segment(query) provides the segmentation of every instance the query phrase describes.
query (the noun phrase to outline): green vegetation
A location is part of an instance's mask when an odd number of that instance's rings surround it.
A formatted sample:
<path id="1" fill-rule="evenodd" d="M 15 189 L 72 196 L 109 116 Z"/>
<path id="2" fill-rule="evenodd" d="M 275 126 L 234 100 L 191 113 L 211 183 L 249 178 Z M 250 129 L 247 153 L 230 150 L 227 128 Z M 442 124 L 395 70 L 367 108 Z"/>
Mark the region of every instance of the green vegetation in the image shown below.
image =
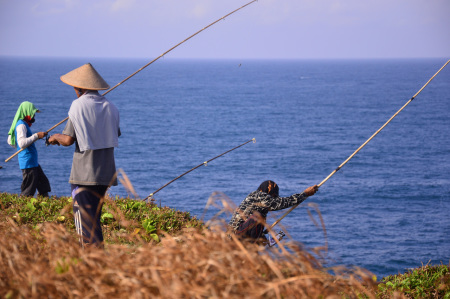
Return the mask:
<path id="1" fill-rule="evenodd" d="M 101 219 L 105 242 L 110 244 L 119 243 L 134 243 L 141 238 L 147 242 L 153 240 L 159 243 L 160 237 L 158 233 L 179 234 L 183 228 L 199 228 L 203 226 L 202 222 L 195 218 L 190 216 L 189 212 L 182 212 L 166 207 L 159 207 L 155 204 L 131 199 L 114 199 L 106 198 L 102 210 Z M 13 218 L 18 225 L 26 225 L 34 228 L 38 227 L 44 223 L 58 223 L 64 225 L 70 232 L 75 233 L 75 228 L 72 211 L 72 197 L 67 197 L 35 198 L 21 197 L 16 194 L 0 193 L 0 215 L 3 220 L 6 217 Z"/>
<path id="2" fill-rule="evenodd" d="M 395 275 L 384 277 L 378 287 L 380 298 L 391 298 L 395 292 L 399 292 L 409 298 L 441 298 L 450 299 L 450 275 L 449 266 L 444 265 L 432 266 L 426 265 L 417 269 L 413 269 L 404 274 Z"/>

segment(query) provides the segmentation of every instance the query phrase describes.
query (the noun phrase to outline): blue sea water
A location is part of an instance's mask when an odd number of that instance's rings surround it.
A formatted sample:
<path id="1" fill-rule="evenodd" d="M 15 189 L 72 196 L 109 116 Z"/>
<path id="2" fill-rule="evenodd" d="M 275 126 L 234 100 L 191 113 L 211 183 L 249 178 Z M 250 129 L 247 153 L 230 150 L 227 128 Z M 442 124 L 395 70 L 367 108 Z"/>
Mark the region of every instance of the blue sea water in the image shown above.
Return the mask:
<path id="1" fill-rule="evenodd" d="M 116 153 L 116 164 L 128 177 L 139 197 L 143 198 L 174 178 L 195 166 L 253 138 L 257 143 L 250 143 L 199 168 L 171 184 L 155 195 L 157 202 L 202 217 L 209 197 L 215 191 L 222 192 L 237 205 L 264 180 L 270 179 L 279 183 L 281 196 L 287 196 L 319 183 L 346 159 L 415 94 L 444 63 L 445 59 L 379 60 L 299 60 L 295 61 L 247 60 L 180 60 L 164 58 L 159 60 L 106 96 L 120 109 L 122 134 Z M 426 264 L 448 264 L 450 259 L 450 66 L 448 66 L 382 131 L 310 198 L 281 222 L 291 238 L 311 248 L 328 244 L 327 264 L 364 267 L 379 276 L 403 273 L 406 269 Z M 110 85 L 114 85 L 146 64 L 146 60 L 21 58 L 1 57 L 0 62 L 0 130 L 4 139 L 0 146 L 0 192 L 20 193 L 21 174 L 16 157 L 7 163 L 3 161 L 15 152 L 6 142 L 9 127 L 19 104 L 25 100 L 33 102 L 41 111 L 32 127 L 33 132 L 45 131 L 66 117 L 71 103 L 75 98 L 74 90 L 61 82 L 59 76 L 90 61 Z M 53 195 L 71 195 L 68 181 L 74 147 L 45 146 L 43 141 L 38 141 L 39 162 L 50 180 Z M 127 190 L 120 184 L 110 190 L 111 195 L 128 196 Z M 220 209 L 210 206 L 205 215 L 205 220 L 211 219 Z M 326 233 L 310 219 L 309 210 L 317 223 L 323 217 Z M 65 125 L 61 125 L 50 133 L 60 133 Z M 317 204 L 320 214 L 308 204 Z"/>

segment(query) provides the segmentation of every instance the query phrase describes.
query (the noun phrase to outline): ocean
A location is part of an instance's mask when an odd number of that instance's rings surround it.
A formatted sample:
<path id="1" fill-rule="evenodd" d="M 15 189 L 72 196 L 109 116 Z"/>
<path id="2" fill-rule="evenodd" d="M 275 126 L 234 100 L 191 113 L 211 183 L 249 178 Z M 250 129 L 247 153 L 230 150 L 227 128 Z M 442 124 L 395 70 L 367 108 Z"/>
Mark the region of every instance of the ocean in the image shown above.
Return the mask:
<path id="1" fill-rule="evenodd" d="M 444 63 L 446 59 L 336 60 L 185 60 L 162 58 L 105 96 L 119 108 L 122 134 L 116 152 L 116 164 L 130 180 L 138 197 L 144 198 L 171 180 L 196 166 L 253 138 L 257 143 L 251 142 L 187 174 L 155 194 L 156 202 L 210 220 L 220 211 L 220 207 L 211 206 L 205 211 L 206 203 L 215 191 L 237 205 L 264 180 L 274 180 L 280 187 L 280 196 L 288 196 L 320 182 L 342 163 L 416 93 Z M 328 245 L 324 262 L 328 265 L 358 266 L 367 269 L 380 277 L 400 273 L 423 264 L 450 264 L 450 66 L 446 67 L 398 116 L 339 171 L 326 182 L 314 196 L 309 198 L 279 223 L 291 239 L 303 243 L 307 249 Z M 66 117 L 71 103 L 76 97 L 73 89 L 60 81 L 60 76 L 89 61 L 112 87 L 151 60 L 139 59 L 27 58 L 0 57 L 0 130 L 4 138 L 0 146 L 0 192 L 20 193 L 22 177 L 16 157 L 5 164 L 4 160 L 16 152 L 7 143 L 7 133 L 19 104 L 26 100 L 33 102 L 41 111 L 31 129 L 35 132 L 47 130 Z M 36 142 L 40 164 L 51 182 L 51 195 L 70 196 L 69 177 L 74 147 L 48 146 L 41 140 Z M 121 183 L 108 192 L 113 196 L 132 196 Z M 270 212 L 268 222 L 272 224 L 283 212 Z M 49 133 L 62 133 L 64 124 Z M 230 215 L 222 214 L 218 218 L 228 222 Z M 319 224 L 322 216 L 325 229 Z"/>

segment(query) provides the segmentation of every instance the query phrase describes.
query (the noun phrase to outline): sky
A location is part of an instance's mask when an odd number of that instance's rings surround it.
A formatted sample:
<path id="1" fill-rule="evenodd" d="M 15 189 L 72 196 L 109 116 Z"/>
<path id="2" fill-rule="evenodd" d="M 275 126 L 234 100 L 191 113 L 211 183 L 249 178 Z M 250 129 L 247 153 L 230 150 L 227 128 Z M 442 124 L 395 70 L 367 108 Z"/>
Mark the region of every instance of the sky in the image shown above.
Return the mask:
<path id="1" fill-rule="evenodd" d="M 346 59 L 411 58 L 450 58 L 450 0 L 258 0 L 215 24 L 168 53 L 165 57 L 182 58 L 229 59 Z M 0 56 L 26 56 L 108 58 L 155 58 L 204 27 L 250 1 L 245 0 L 47 0 L 0 0 Z"/>

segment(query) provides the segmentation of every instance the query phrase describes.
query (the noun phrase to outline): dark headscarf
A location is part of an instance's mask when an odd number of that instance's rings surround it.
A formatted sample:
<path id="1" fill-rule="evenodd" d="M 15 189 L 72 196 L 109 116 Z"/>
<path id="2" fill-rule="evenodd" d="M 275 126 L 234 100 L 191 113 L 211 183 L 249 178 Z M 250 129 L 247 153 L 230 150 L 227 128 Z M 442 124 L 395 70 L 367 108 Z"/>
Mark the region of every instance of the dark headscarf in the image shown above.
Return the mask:
<path id="1" fill-rule="evenodd" d="M 272 197 L 276 197 L 279 196 L 279 189 L 278 185 L 274 182 L 270 180 L 266 181 L 265 181 L 258 187 L 257 191 L 261 191 L 266 193 L 272 196 Z"/>

